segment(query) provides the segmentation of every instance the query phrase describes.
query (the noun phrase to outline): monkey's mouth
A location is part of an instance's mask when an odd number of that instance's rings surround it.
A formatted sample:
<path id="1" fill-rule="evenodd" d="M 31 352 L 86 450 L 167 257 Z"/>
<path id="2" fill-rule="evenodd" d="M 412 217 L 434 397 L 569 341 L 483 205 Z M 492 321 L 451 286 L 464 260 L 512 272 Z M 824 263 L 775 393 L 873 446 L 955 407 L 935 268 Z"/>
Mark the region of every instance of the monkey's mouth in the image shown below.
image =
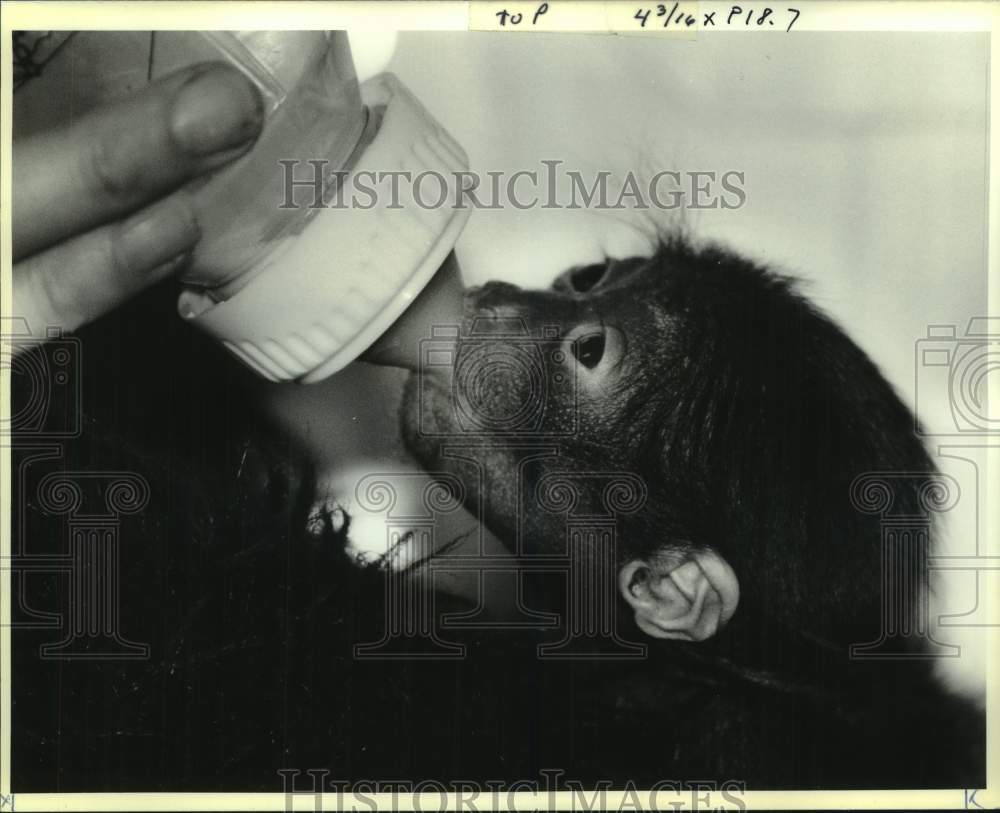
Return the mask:
<path id="1" fill-rule="evenodd" d="M 453 370 L 450 366 L 448 369 L 423 369 L 411 370 L 406 383 L 407 392 L 411 392 L 419 399 L 422 406 L 428 406 L 430 401 L 439 402 L 443 398 L 450 401 L 452 397 L 454 374 Z"/>

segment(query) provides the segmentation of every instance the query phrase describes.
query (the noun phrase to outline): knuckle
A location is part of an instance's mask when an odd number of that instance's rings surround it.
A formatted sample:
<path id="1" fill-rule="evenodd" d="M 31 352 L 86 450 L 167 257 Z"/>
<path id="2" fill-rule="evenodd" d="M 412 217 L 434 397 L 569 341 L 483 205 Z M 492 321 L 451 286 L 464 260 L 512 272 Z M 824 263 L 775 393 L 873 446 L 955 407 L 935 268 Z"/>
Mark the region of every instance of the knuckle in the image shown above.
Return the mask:
<path id="1" fill-rule="evenodd" d="M 122 147 L 121 142 L 111 135 L 105 134 L 98 138 L 86 159 L 83 169 L 86 185 L 103 198 L 116 202 L 129 199 L 134 193 L 137 179 L 134 167 L 127 158 L 128 154 Z"/>
<path id="2" fill-rule="evenodd" d="M 124 238 L 124 228 L 121 222 L 113 224 L 110 228 L 103 230 L 101 254 L 104 260 L 108 280 L 116 291 L 129 287 L 128 283 L 134 272 L 136 263 L 132 252 L 127 250 L 127 242 Z"/>
<path id="3" fill-rule="evenodd" d="M 72 295 L 70 288 L 60 274 L 50 267 L 44 267 L 34 275 L 35 284 L 35 296 L 42 309 L 47 315 L 48 326 L 58 326 L 65 330 L 74 330 L 82 321 L 79 298 Z"/>

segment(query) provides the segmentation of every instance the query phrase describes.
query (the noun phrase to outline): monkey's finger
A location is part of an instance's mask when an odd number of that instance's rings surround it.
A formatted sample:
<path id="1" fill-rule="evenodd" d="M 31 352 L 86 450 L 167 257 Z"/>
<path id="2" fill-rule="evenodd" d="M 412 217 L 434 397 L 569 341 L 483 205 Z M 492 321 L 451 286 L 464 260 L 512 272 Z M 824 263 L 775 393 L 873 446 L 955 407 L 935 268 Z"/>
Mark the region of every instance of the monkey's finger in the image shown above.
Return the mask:
<path id="1" fill-rule="evenodd" d="M 26 318 L 33 334 L 43 337 L 48 326 L 70 331 L 114 308 L 148 286 L 166 277 L 184 262 L 200 236 L 200 230 L 186 195 L 180 192 L 146 208 L 126 220 L 101 227 L 15 264 L 13 271 L 13 310 L 15 315 Z"/>
<path id="2" fill-rule="evenodd" d="M 237 69 L 220 63 L 204 63 L 186 68 L 153 84 L 132 97 L 92 113 L 74 125 L 14 143 L 12 167 L 12 244 L 15 261 L 66 238 L 126 214 L 155 198 L 172 191 L 191 178 L 218 167 L 246 151 L 258 133 L 264 116 L 260 93 Z"/>

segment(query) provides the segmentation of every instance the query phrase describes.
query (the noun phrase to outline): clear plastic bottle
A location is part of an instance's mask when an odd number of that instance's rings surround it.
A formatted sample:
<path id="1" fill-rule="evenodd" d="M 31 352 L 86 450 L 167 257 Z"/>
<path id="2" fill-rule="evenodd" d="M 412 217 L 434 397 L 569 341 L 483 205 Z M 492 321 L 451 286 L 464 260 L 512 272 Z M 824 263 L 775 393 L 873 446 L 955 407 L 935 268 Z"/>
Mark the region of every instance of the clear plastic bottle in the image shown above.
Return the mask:
<path id="1" fill-rule="evenodd" d="M 264 128 L 251 152 L 212 176 L 194 192 L 203 235 L 182 281 L 209 289 L 214 299 L 227 299 L 249 281 L 260 260 L 274 242 L 301 231 L 318 210 L 313 199 L 316 191 L 307 187 L 293 187 L 286 201 L 285 169 L 278 161 L 322 161 L 326 183 L 347 167 L 362 138 L 367 119 L 353 65 L 346 31 L 316 32 L 210 32 L 199 34 L 215 46 L 216 55 L 233 63 L 255 82 L 264 97 L 267 114 Z"/>
<path id="2" fill-rule="evenodd" d="M 387 363 L 409 362 L 417 352 L 410 346 L 423 326 L 399 318 L 419 296 L 419 314 L 442 312 L 420 293 L 444 263 L 449 283 L 428 288 L 453 312 L 459 306 L 461 282 L 454 262 L 445 263 L 469 212 L 378 205 L 370 211 L 316 207 L 316 189 L 308 184 L 287 188 L 284 161 L 296 162 L 298 177 L 317 161 L 322 165 L 321 205 L 364 153 L 367 172 L 383 169 L 436 172 L 457 182 L 453 174 L 468 167 L 464 152 L 395 77 L 387 74 L 371 80 L 366 104 L 356 77 L 347 34 L 341 31 L 160 32 L 34 32 L 35 41 L 14 43 L 32 57 L 48 52 L 44 73 L 25 62 L 26 71 L 15 71 L 15 136 L 56 126 L 185 66 L 199 62 L 226 60 L 255 82 L 264 100 L 266 119 L 254 148 L 236 161 L 188 185 L 203 234 L 183 275 L 180 314 L 211 334 L 261 375 L 276 380 L 320 380 L 359 356 L 382 336 L 371 356 Z M 399 319 L 394 340 L 382 335 Z"/>
<path id="3" fill-rule="evenodd" d="M 31 32 L 20 36 L 19 46 L 25 58 L 16 65 L 15 138 L 63 125 L 110 101 L 141 89 L 144 85 L 184 67 L 201 62 L 226 61 L 238 68 L 259 88 L 265 107 L 265 127 L 251 152 L 213 174 L 189 185 L 203 235 L 182 280 L 212 290 L 214 298 L 225 298 L 240 288 L 270 243 L 301 228 L 312 211 L 306 205 L 279 209 L 284 191 L 280 158 L 326 159 L 330 172 L 343 169 L 362 136 L 366 120 L 346 31 L 188 31 L 84 32 Z M 307 190 L 297 189 L 296 203 L 302 202 Z"/>

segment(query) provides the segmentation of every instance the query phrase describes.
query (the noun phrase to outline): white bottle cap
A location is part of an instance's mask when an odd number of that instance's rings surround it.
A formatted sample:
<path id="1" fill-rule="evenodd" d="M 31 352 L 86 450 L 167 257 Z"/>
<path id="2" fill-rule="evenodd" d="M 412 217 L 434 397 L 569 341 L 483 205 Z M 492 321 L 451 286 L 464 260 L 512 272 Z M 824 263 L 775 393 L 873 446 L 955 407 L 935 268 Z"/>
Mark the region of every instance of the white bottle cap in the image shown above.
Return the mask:
<path id="1" fill-rule="evenodd" d="M 306 384 L 326 378 L 356 358 L 393 324 L 434 275 L 454 246 L 469 214 L 469 208 L 456 208 L 458 175 L 469 167 L 466 153 L 393 74 L 381 74 L 362 85 L 362 98 L 370 111 L 385 105 L 379 130 L 341 185 L 341 197 L 320 208 L 299 233 L 277 241 L 247 284 L 222 303 L 194 289 L 183 290 L 177 305 L 182 316 L 211 334 L 256 372 L 273 381 L 298 380 Z M 412 182 L 424 173 L 429 173 L 417 189 Z M 387 173 L 409 173 L 408 180 L 397 174 L 395 182 Z"/>

